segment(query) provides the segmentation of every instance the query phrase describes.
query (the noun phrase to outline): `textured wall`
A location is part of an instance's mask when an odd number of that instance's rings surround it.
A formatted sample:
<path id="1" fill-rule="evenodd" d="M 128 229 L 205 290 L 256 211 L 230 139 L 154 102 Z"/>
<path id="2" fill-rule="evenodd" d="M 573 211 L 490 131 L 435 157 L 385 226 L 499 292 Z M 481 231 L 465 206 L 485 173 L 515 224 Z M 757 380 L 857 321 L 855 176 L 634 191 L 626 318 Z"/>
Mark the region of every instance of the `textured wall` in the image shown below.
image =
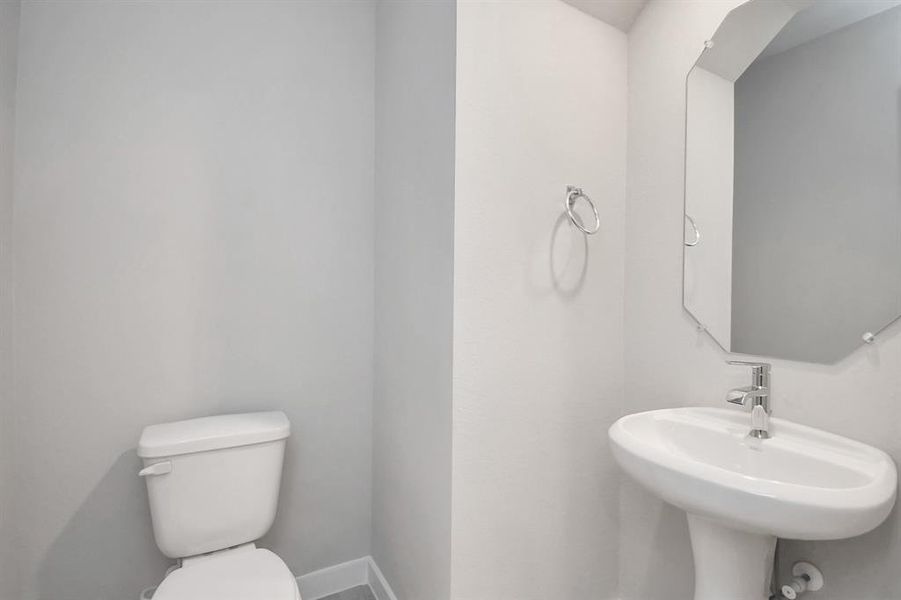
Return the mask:
<path id="1" fill-rule="evenodd" d="M 732 82 L 696 65 L 687 78 L 688 111 L 686 122 L 690 133 L 686 141 L 686 214 L 694 220 L 700 236 L 698 243 L 685 249 L 685 278 L 684 303 L 689 310 L 725 348 L 730 348 L 732 321 L 732 270 L 734 99 Z M 694 231 L 687 222 L 685 228 L 685 240 L 694 240 Z"/>
<path id="2" fill-rule="evenodd" d="M 614 598 L 617 586 L 617 471 L 607 446 L 606 429 L 620 414 L 622 399 L 623 223 L 626 129 L 626 37 L 620 32 L 557 0 L 518 2 L 466 2 L 458 4 L 454 338 L 453 533 L 453 600 L 534 600 L 552 597 Z M 564 219 L 562 202 L 566 184 L 582 185 L 596 201 L 603 223 L 598 234 L 587 239 Z"/>
<path id="3" fill-rule="evenodd" d="M 628 412 L 678 405 L 722 406 L 723 393 L 730 387 L 748 384 L 747 370 L 724 365 L 725 354 L 707 337 L 699 334 L 681 305 L 682 207 L 686 74 L 728 10 L 738 2 L 716 0 L 683 2 L 655 1 L 648 5 L 629 35 L 629 164 L 626 233 L 625 339 L 626 407 Z M 897 326 L 880 337 L 874 347 L 859 349 L 832 367 L 774 360 L 773 375 L 776 415 L 872 443 L 901 459 L 901 342 Z M 692 562 L 685 516 L 627 481 L 621 492 L 621 590 L 625 600 L 668 600 L 692 597 Z M 825 600 L 885 600 L 901 597 L 901 583 L 896 566 L 901 560 L 901 533 L 895 513 L 885 524 L 870 534 L 844 541 L 785 544 L 785 561 L 810 558 L 822 568 L 830 584 L 816 596 Z"/>
<path id="4" fill-rule="evenodd" d="M 373 292 L 373 99 L 374 5 L 354 2 L 57 2 L 23 4 L 20 43 L 15 229 L 18 447 L 22 542 L 16 549 L 24 568 L 23 599 L 120 600 L 161 579 L 166 564 L 154 545 L 134 447 L 144 424 L 216 413 L 266 409 L 283 409 L 293 422 L 279 516 L 266 544 L 299 574 L 369 553 Z"/>
<path id="5" fill-rule="evenodd" d="M 16 546 L 14 538 L 16 517 L 14 513 L 15 489 L 15 449 L 12 437 L 15 429 L 12 377 L 13 352 L 12 327 L 13 294 L 12 285 L 12 212 L 14 185 L 15 100 L 17 49 L 20 3 L 16 2 L 0 2 L 0 600 L 13 600 L 19 596 L 18 587 Z"/>
<path id="6" fill-rule="evenodd" d="M 454 1 L 415 2 L 382 0 L 377 7 L 376 102 L 376 191 L 375 380 L 373 426 L 373 555 L 401 600 L 448 600 L 450 591 L 451 443 L 454 189 L 455 5 Z"/>

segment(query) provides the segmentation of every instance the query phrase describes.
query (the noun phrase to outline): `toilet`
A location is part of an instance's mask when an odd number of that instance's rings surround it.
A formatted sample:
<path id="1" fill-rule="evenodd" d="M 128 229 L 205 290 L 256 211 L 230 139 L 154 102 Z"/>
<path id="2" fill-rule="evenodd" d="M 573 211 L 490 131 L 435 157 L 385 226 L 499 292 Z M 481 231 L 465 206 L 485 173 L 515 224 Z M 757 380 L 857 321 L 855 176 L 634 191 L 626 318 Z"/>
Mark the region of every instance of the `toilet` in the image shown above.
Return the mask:
<path id="1" fill-rule="evenodd" d="M 270 529 L 276 514 L 285 446 L 290 430 L 289 421 L 283 412 L 258 412 L 207 417 L 149 426 L 143 430 L 137 452 L 145 467 L 138 473 L 146 482 L 155 540 L 162 553 L 177 561 L 153 594 L 153 600 L 301 600 L 294 575 L 274 552 L 256 547 L 256 542 Z"/>

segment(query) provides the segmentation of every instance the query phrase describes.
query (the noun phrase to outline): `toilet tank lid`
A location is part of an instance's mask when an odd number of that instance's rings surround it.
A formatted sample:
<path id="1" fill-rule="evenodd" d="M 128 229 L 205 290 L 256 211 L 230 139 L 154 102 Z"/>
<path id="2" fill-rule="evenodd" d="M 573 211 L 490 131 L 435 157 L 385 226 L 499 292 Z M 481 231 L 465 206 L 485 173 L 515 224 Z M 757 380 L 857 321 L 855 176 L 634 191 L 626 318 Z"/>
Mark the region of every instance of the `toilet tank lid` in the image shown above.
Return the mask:
<path id="1" fill-rule="evenodd" d="M 213 416 L 148 426 L 144 428 L 137 449 L 138 456 L 144 458 L 156 458 L 249 445 L 283 439 L 290 435 L 290 424 L 285 414 L 279 411 L 271 411 Z"/>

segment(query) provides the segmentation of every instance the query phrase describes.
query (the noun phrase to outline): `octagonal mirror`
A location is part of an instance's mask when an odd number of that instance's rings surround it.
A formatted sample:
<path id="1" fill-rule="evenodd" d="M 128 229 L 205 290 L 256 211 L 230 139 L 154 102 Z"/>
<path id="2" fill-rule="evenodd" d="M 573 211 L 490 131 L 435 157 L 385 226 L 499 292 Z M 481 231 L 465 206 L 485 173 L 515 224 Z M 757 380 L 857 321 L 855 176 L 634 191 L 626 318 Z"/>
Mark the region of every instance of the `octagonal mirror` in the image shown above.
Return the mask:
<path id="1" fill-rule="evenodd" d="M 820 363 L 835 363 L 901 316 L 901 52 L 901 0 L 751 0 L 730 12 L 709 42 L 687 78 L 683 301 L 686 309 L 726 351 Z"/>

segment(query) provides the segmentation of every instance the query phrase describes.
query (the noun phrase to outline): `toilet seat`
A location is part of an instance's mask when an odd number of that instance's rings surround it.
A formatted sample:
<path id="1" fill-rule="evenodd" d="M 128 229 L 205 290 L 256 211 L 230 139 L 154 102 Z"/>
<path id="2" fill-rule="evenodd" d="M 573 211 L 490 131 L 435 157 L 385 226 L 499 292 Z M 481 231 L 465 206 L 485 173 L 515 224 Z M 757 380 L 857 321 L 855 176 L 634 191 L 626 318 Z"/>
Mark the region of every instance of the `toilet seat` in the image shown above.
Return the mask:
<path id="1" fill-rule="evenodd" d="M 159 586 L 153 596 L 153 600 L 301 600 L 294 576 L 282 560 L 270 550 L 251 548 L 238 549 L 189 560 L 185 565 L 171 572 Z"/>

